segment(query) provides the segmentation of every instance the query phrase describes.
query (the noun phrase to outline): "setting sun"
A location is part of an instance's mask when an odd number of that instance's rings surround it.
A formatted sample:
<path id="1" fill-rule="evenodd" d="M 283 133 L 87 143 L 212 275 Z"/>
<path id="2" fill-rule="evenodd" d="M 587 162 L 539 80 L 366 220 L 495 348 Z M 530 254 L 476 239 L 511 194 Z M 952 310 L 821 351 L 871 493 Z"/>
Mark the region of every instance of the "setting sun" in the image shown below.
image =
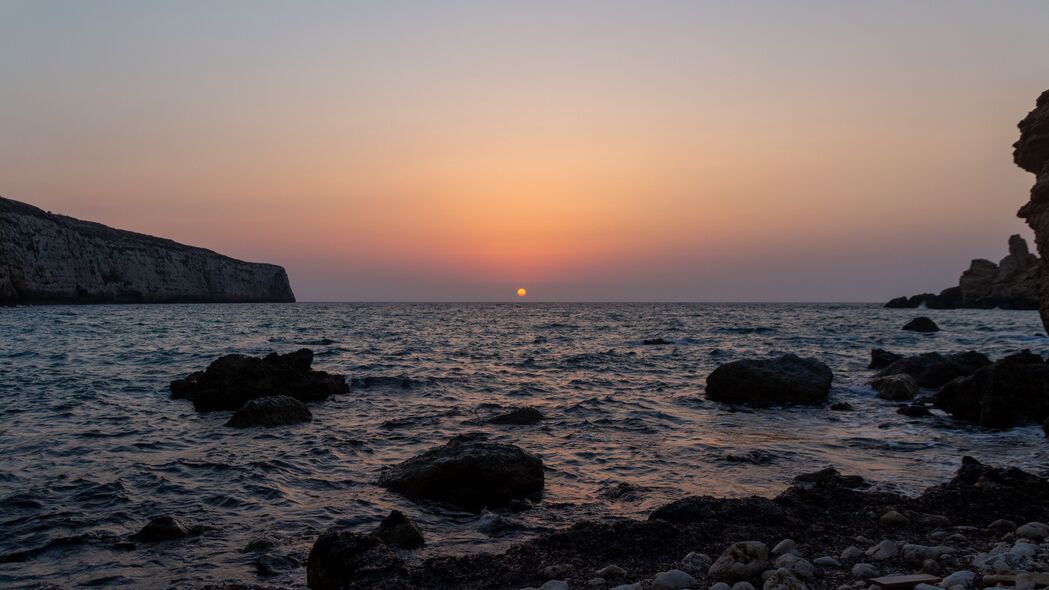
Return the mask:
<path id="1" fill-rule="evenodd" d="M 517 296 L 522 297 L 526 296 L 527 292 L 525 288 L 519 288 L 516 292 Z"/>

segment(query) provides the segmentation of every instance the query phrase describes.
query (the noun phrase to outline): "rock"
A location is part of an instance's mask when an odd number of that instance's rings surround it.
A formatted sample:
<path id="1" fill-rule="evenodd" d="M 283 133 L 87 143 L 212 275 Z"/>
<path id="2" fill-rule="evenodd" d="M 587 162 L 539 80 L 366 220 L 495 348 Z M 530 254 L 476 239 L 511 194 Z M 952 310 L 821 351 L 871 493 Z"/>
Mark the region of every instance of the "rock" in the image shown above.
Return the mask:
<path id="1" fill-rule="evenodd" d="M 937 576 L 941 576 L 943 569 L 936 560 L 932 559 L 926 559 L 922 564 L 921 573 Z"/>
<path id="2" fill-rule="evenodd" d="M 544 473 L 542 460 L 514 445 L 467 440 L 462 442 L 454 440 L 443 446 L 432 449 L 409 459 L 385 471 L 379 478 L 380 485 L 413 499 L 431 499 L 444 501 L 468 510 L 479 512 L 483 508 L 505 505 L 515 498 L 540 494 L 544 486 Z"/>
<path id="3" fill-rule="evenodd" d="M 1040 422 L 1049 417 L 1049 368 L 1038 355 L 1025 351 L 983 367 L 966 377 L 953 380 L 945 385 L 937 394 L 935 400 L 936 407 L 948 412 L 953 418 L 987 427 L 1009 427 L 1028 422 Z"/>
<path id="4" fill-rule="evenodd" d="M 865 580 L 879 576 L 878 575 L 878 570 L 872 565 L 865 563 L 859 563 L 854 565 L 851 571 L 852 576 L 858 579 Z"/>
<path id="5" fill-rule="evenodd" d="M 833 411 L 854 411 L 855 409 L 852 405 L 846 402 L 837 402 L 830 405 L 829 409 Z"/>
<path id="6" fill-rule="evenodd" d="M 312 547 L 307 560 L 307 586 L 313 590 L 341 590 L 352 583 L 357 584 L 364 584 L 398 576 L 404 572 L 402 561 L 375 535 L 368 535 L 340 529 L 330 529 L 320 535 Z"/>
<path id="7" fill-rule="evenodd" d="M 933 320 L 924 316 L 920 316 L 903 325 L 903 330 L 927 333 L 940 331 L 940 329 Z"/>
<path id="8" fill-rule="evenodd" d="M 763 586 L 763 590 L 807 590 L 806 585 L 795 577 L 787 569 L 779 569 L 766 579 Z"/>
<path id="9" fill-rule="evenodd" d="M 620 579 L 626 577 L 627 573 L 624 569 L 616 565 L 608 565 L 596 572 L 596 575 L 606 579 Z"/>
<path id="10" fill-rule="evenodd" d="M 272 427 L 312 421 L 312 414 L 302 402 L 287 396 L 280 395 L 249 400 L 239 409 L 232 416 L 225 426 L 243 428 L 254 426 Z"/>
<path id="11" fill-rule="evenodd" d="M 875 348 L 871 350 L 871 360 L 868 366 L 871 369 L 882 369 L 903 358 L 903 356 L 899 354 L 890 352 L 882 349 Z"/>
<path id="12" fill-rule="evenodd" d="M 698 582 L 692 576 L 681 570 L 674 569 L 656 574 L 652 582 L 652 590 L 680 590 L 688 588 Z"/>
<path id="13" fill-rule="evenodd" d="M 710 400 L 764 407 L 776 404 L 819 404 L 825 401 L 829 393 L 833 375 L 831 371 L 824 363 L 812 358 L 804 359 L 792 354 L 786 354 L 776 359 L 750 359 L 730 362 L 717 367 L 707 378 L 706 395 Z"/>
<path id="14" fill-rule="evenodd" d="M 681 560 L 681 569 L 691 574 L 701 574 L 707 571 L 713 562 L 712 558 L 707 555 L 702 553 L 690 552 Z"/>
<path id="15" fill-rule="evenodd" d="M 787 554 L 801 555 L 795 542 L 791 539 L 784 539 L 774 546 L 772 550 L 772 554 L 777 556 Z"/>
<path id="16" fill-rule="evenodd" d="M 748 582 L 744 581 L 741 581 L 734 584 L 731 588 L 731 590 L 755 590 L 754 586 Z"/>
<path id="17" fill-rule="evenodd" d="M 909 563 L 916 564 L 921 564 L 930 559 L 934 560 L 953 551 L 950 547 L 940 546 L 929 546 L 906 543 L 900 549 L 900 553 L 903 560 Z"/>
<path id="18" fill-rule="evenodd" d="M 944 588 L 952 588 L 956 586 L 961 586 L 968 589 L 974 585 L 976 574 L 973 572 L 964 570 L 954 572 L 943 579 L 940 584 Z"/>
<path id="19" fill-rule="evenodd" d="M 672 344 L 672 341 L 666 340 L 661 337 L 653 338 L 643 340 L 642 344 L 650 346 L 655 345 L 663 345 Z"/>
<path id="20" fill-rule="evenodd" d="M 1049 525 L 1039 522 L 1029 522 L 1017 528 L 1015 532 L 1018 537 L 1042 541 L 1049 538 Z"/>
<path id="21" fill-rule="evenodd" d="M 913 377 L 907 374 L 896 374 L 877 378 L 871 381 L 871 385 L 878 393 L 878 398 L 895 401 L 909 400 L 914 398 L 918 394 L 919 390 L 918 384 Z"/>
<path id="22" fill-rule="evenodd" d="M 570 588 L 566 581 L 559 580 L 549 580 L 542 585 L 539 590 L 569 590 Z"/>
<path id="23" fill-rule="evenodd" d="M 715 579 L 729 581 L 739 581 L 757 578 L 769 565 L 769 552 L 767 546 L 763 543 L 754 541 L 736 542 L 726 548 L 719 558 L 713 563 L 708 572 L 708 576 Z"/>
<path id="24" fill-rule="evenodd" d="M 492 417 L 487 421 L 491 424 L 506 425 L 532 425 L 544 420 L 544 415 L 536 409 L 532 407 L 521 407 L 513 410 L 507 413 Z"/>
<path id="25" fill-rule="evenodd" d="M 604 588 L 608 585 L 606 579 L 600 577 L 596 577 L 588 580 L 586 585 L 590 588 Z"/>
<path id="26" fill-rule="evenodd" d="M 1014 521 L 1003 519 L 996 519 L 985 528 L 990 532 L 998 534 L 1002 534 L 1015 531 L 1017 527 L 1016 523 Z"/>
<path id="27" fill-rule="evenodd" d="M 723 582 L 717 582 L 710 587 L 709 590 L 731 590 L 731 587 L 727 583 Z"/>
<path id="28" fill-rule="evenodd" d="M 932 415 L 932 412 L 925 406 L 917 404 L 909 404 L 901 406 L 897 409 L 897 413 L 909 417 L 927 417 Z"/>
<path id="29" fill-rule="evenodd" d="M 897 544 L 890 540 L 884 540 L 876 545 L 868 549 L 865 553 L 866 556 L 878 561 L 883 561 L 897 556 L 899 552 L 899 548 Z"/>
<path id="30" fill-rule="evenodd" d="M 298 560 L 293 557 L 284 555 L 276 555 L 264 554 L 255 559 L 256 572 L 261 576 L 265 577 L 269 577 L 277 575 L 300 568 L 301 564 Z"/>
<path id="31" fill-rule="evenodd" d="M 928 584 L 924 583 L 919 583 L 914 586 L 912 590 L 944 590 L 938 586 Z"/>
<path id="32" fill-rule="evenodd" d="M 938 388 L 955 378 L 971 375 L 981 368 L 991 364 L 990 360 L 984 355 L 974 351 L 955 353 L 946 356 L 935 352 L 906 357 L 895 362 L 878 373 L 878 377 L 900 374 L 907 374 L 914 377 L 920 387 L 931 388 Z"/>
<path id="33" fill-rule="evenodd" d="M 813 562 L 814 565 L 825 568 L 832 568 L 836 569 L 841 567 L 841 563 L 836 559 L 830 556 L 821 556 L 823 557 L 816 558 Z"/>
<path id="34" fill-rule="evenodd" d="M 197 411 L 238 410 L 249 400 L 278 396 L 287 396 L 302 402 L 322 401 L 331 395 L 348 392 L 348 387 L 343 377 L 311 369 L 314 354 L 308 349 L 302 349 L 295 352 L 284 354 L 273 353 L 263 358 L 234 354 L 221 357 L 209 365 L 206 370 L 171 382 L 172 397 L 190 399 Z"/>
<path id="35" fill-rule="evenodd" d="M 853 546 L 849 546 L 844 550 L 840 556 L 841 559 L 845 561 L 850 561 L 858 558 L 863 555 L 863 551 L 857 547 Z"/>
<path id="36" fill-rule="evenodd" d="M 1033 110 L 1019 123 L 1020 138 L 1014 145 L 1014 162 L 1023 169 L 1036 175 L 1035 183 L 1031 190 L 1029 202 L 1019 209 L 1018 216 L 1025 219 L 1030 227 L 1034 230 L 1036 244 L 1041 255 L 1040 277 L 1049 277 L 1045 256 L 1049 253 L 1049 218 L 1046 214 L 1049 201 L 1049 89 L 1040 95 Z M 1049 282 L 1041 278 L 1038 287 L 1038 296 L 1043 322 L 1049 331 Z"/>
<path id="37" fill-rule="evenodd" d="M 565 578 L 571 577 L 575 573 L 575 568 L 567 564 L 553 564 L 543 567 L 539 572 L 541 577 L 546 580 Z"/>
<path id="38" fill-rule="evenodd" d="M 402 512 L 394 509 L 380 524 L 373 534 L 388 545 L 410 550 L 422 547 L 425 543 L 424 536 L 416 523 Z"/>
<path id="39" fill-rule="evenodd" d="M 0 198 L 0 288 L 0 305 L 46 303 L 293 302 L 294 298 L 285 269 L 275 265 L 242 262 L 205 249 L 188 246 L 167 240 L 49 213 L 21 202 Z"/>
<path id="40" fill-rule="evenodd" d="M 851 475 L 844 476 L 831 466 L 814 472 L 799 475 L 794 478 L 795 484 L 808 485 L 812 485 L 818 487 L 843 488 L 854 489 L 864 487 L 868 485 L 861 476 Z"/>
<path id="41" fill-rule="evenodd" d="M 879 519 L 879 521 L 882 526 L 895 527 L 900 527 L 910 525 L 910 519 L 897 511 L 891 510 L 882 515 Z"/>
<path id="42" fill-rule="evenodd" d="M 154 518 L 147 523 L 141 530 L 130 537 L 135 541 L 151 543 L 179 539 L 189 536 L 191 533 L 190 529 L 175 517 L 166 515 Z"/>
<path id="43" fill-rule="evenodd" d="M 941 515 L 927 515 L 921 518 L 921 522 L 924 526 L 939 528 L 949 528 L 952 524 L 950 519 Z"/>
<path id="44" fill-rule="evenodd" d="M 1014 590 L 1034 590 L 1037 584 L 1035 577 L 1029 573 L 1020 573 L 1015 576 L 1014 581 Z"/>

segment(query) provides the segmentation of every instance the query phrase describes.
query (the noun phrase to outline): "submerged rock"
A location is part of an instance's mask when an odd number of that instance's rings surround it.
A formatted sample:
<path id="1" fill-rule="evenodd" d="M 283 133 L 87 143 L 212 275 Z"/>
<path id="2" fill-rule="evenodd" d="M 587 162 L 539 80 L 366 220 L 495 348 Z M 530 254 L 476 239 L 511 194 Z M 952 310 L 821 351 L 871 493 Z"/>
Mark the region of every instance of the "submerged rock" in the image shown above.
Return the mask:
<path id="1" fill-rule="evenodd" d="M 707 378 L 706 397 L 716 401 L 749 405 L 757 407 L 765 407 L 776 404 L 798 404 L 815 405 L 825 401 L 829 393 L 833 377 L 831 370 L 827 365 L 813 358 L 802 358 L 792 354 L 786 354 L 776 359 L 749 359 L 730 362 L 717 367 Z"/>
<path id="2" fill-rule="evenodd" d="M 373 534 L 388 545 L 399 547 L 403 549 L 415 549 L 421 547 L 425 544 L 424 536 L 416 523 L 402 512 L 394 509 L 381 523 Z"/>
<path id="3" fill-rule="evenodd" d="M 489 419 L 487 423 L 502 425 L 531 425 L 536 424 L 545 419 L 544 415 L 538 410 L 532 407 L 521 407 L 500 415 L 495 416 Z"/>
<path id="4" fill-rule="evenodd" d="M 380 477 L 379 484 L 413 499 L 430 499 L 444 501 L 468 510 L 479 512 L 483 508 L 505 505 L 515 498 L 537 495 L 544 488 L 544 471 L 542 459 L 513 445 L 473 441 L 453 441 L 445 445 L 429 450 L 388 469 Z"/>
<path id="5" fill-rule="evenodd" d="M 940 330 L 937 324 L 929 318 L 924 316 L 915 318 L 903 326 L 902 330 L 921 332 L 925 333 L 936 332 Z"/>
<path id="6" fill-rule="evenodd" d="M 871 385 L 877 392 L 879 398 L 894 401 L 900 401 L 913 399 L 918 394 L 919 390 L 918 384 L 914 378 L 907 374 L 902 373 L 877 378 L 871 381 Z"/>
<path id="7" fill-rule="evenodd" d="M 242 428 L 254 426 L 271 427 L 312 421 L 312 415 L 308 408 L 301 402 L 293 398 L 282 395 L 255 399 L 245 402 L 243 406 L 235 412 L 225 425 L 232 427 Z"/>
<path id="8" fill-rule="evenodd" d="M 153 519 L 138 532 L 131 536 L 132 540 L 149 543 L 180 539 L 191 535 L 191 530 L 175 517 L 171 516 L 165 515 Z"/>
<path id="9" fill-rule="evenodd" d="M 291 353 L 283 354 L 272 353 L 265 357 L 252 357 L 238 354 L 224 355 L 209 365 L 205 371 L 198 371 L 185 378 L 171 381 L 172 398 L 180 399 L 190 399 L 197 411 L 236 410 L 252 399 L 285 395 L 303 402 L 324 400 L 331 395 L 349 392 L 344 377 L 311 369 L 314 353 L 308 349 L 302 349 Z"/>
<path id="10" fill-rule="evenodd" d="M 875 348 L 871 350 L 871 360 L 868 366 L 871 369 L 879 369 L 887 367 L 893 363 L 905 357 L 899 354 L 890 352 L 882 349 Z"/>
<path id="11" fill-rule="evenodd" d="M 899 360 L 877 373 L 877 377 L 900 374 L 906 374 L 912 376 L 920 387 L 931 388 L 941 387 L 950 380 L 975 373 L 980 368 L 991 364 L 990 360 L 983 354 L 973 351 L 945 355 L 935 352 L 906 357 Z"/>

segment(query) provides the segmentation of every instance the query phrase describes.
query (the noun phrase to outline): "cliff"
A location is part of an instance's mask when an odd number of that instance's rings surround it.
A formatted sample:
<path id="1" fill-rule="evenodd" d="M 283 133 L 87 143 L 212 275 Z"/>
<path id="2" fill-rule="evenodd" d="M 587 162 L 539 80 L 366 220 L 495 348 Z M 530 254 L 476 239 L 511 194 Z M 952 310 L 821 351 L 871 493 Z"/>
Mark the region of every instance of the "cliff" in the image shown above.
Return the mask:
<path id="1" fill-rule="evenodd" d="M 1036 102 L 1036 106 L 1018 125 L 1021 134 L 1019 139 L 1014 145 L 1014 162 L 1021 168 L 1036 175 L 1036 180 L 1031 190 L 1029 202 L 1019 210 L 1018 215 L 1026 220 L 1029 226 L 1034 230 L 1037 250 L 1041 256 L 1041 268 L 1038 291 L 1042 321 L 1049 332 L 1049 271 L 1047 259 L 1049 255 L 1049 89 L 1040 95 Z"/>
<path id="2" fill-rule="evenodd" d="M 907 297 L 896 298 L 887 303 L 884 307 L 897 308 L 914 308 L 924 304 L 927 308 L 938 309 L 973 308 L 988 309 L 999 307 L 1005 309 L 1038 309 L 1038 284 L 1041 262 L 1038 256 L 1030 253 L 1026 242 L 1020 235 L 1012 235 L 1009 240 L 1009 254 L 997 264 L 985 259 L 976 259 L 971 262 L 969 269 L 963 272 L 957 286 L 946 289 L 937 294 L 928 293 Z"/>
<path id="3" fill-rule="evenodd" d="M 48 213 L 26 203 L 0 198 L 0 304 L 58 303 L 291 302 L 295 300 L 285 270 L 280 266 L 239 261 L 205 249 L 183 245 L 170 240 L 114 229 L 104 225 Z"/>

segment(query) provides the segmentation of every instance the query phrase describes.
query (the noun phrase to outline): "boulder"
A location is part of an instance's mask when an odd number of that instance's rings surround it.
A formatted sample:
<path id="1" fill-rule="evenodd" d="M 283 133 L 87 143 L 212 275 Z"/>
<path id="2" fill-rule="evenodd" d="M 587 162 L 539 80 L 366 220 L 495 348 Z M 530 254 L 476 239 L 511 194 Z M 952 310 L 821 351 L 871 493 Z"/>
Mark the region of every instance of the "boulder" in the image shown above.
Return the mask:
<path id="1" fill-rule="evenodd" d="M 226 426 L 241 428 L 254 426 L 271 427 L 312 421 L 312 415 L 308 408 L 301 402 L 291 397 L 280 395 L 249 400 L 232 415 Z"/>
<path id="2" fill-rule="evenodd" d="M 131 536 L 133 541 L 145 542 L 149 543 L 180 539 L 191 535 L 191 530 L 175 517 L 165 515 L 153 519 L 148 523 L 138 532 Z"/>
<path id="3" fill-rule="evenodd" d="M 992 363 L 984 354 L 973 351 L 945 355 L 935 352 L 906 357 L 895 362 L 878 373 L 877 377 L 900 374 L 907 374 L 913 377 L 920 387 L 931 388 L 938 388 L 954 378 L 971 375 L 981 368 Z"/>
<path id="4" fill-rule="evenodd" d="M 421 547 L 425 544 L 424 536 L 415 522 L 401 511 L 393 510 L 380 524 L 373 534 L 389 546 L 399 547 L 403 549 L 415 549 Z"/>
<path id="5" fill-rule="evenodd" d="M 708 572 L 708 576 L 713 579 L 733 582 L 754 579 L 758 578 L 769 566 L 769 550 L 765 544 L 757 541 L 748 541 L 735 543 L 726 548 L 719 558 L 713 563 Z"/>
<path id="6" fill-rule="evenodd" d="M 897 409 L 897 413 L 909 417 L 926 417 L 932 415 L 931 411 L 923 405 L 917 404 L 909 404 L 901 406 Z"/>
<path id="7" fill-rule="evenodd" d="M 881 349 L 876 348 L 871 350 L 871 360 L 868 366 L 871 369 L 882 369 L 903 358 L 903 355 L 891 352 Z"/>
<path id="8" fill-rule="evenodd" d="M 291 353 L 283 354 L 272 353 L 264 357 L 253 357 L 237 354 L 226 355 L 213 362 L 204 370 L 171 382 L 172 397 L 179 399 L 190 399 L 197 411 L 238 410 L 249 400 L 284 395 L 303 402 L 320 401 L 334 394 L 349 392 L 344 377 L 311 369 L 314 353 L 308 349 L 302 349 Z"/>
<path id="9" fill-rule="evenodd" d="M 913 319 L 902 327 L 903 330 L 927 333 L 936 332 L 940 330 L 940 329 L 934 321 L 927 317 L 923 316 L 920 316 Z"/>
<path id="10" fill-rule="evenodd" d="M 330 529 L 320 535 L 309 552 L 307 563 L 307 586 L 314 590 L 341 590 L 353 583 L 363 588 L 369 582 L 382 580 L 400 575 L 404 570 L 402 561 L 376 536 L 338 529 Z"/>
<path id="11" fill-rule="evenodd" d="M 513 445 L 468 440 L 454 440 L 445 445 L 422 453 L 386 470 L 380 477 L 380 485 L 413 499 L 429 499 L 442 501 L 479 513 L 483 508 L 506 505 L 516 498 L 537 496 L 544 488 L 544 473 L 542 459 Z"/>
<path id="12" fill-rule="evenodd" d="M 532 407 L 521 407 L 500 415 L 495 416 L 489 419 L 487 423 L 501 425 L 533 425 L 545 419 L 544 415 L 538 410 Z"/>
<path id="13" fill-rule="evenodd" d="M 1042 422 L 1049 417 L 1049 368 L 1038 355 L 1025 351 L 1002 359 L 978 370 L 971 375 L 950 381 L 936 394 L 935 405 L 956 419 L 977 424 L 986 427 L 1009 427 L 1028 422 Z"/>
<path id="14" fill-rule="evenodd" d="M 827 365 L 813 358 L 802 358 L 792 354 L 786 354 L 776 359 L 749 359 L 730 362 L 717 367 L 707 378 L 706 397 L 716 401 L 743 404 L 758 407 L 765 407 L 775 404 L 802 404 L 811 405 L 823 403 L 827 399 L 834 374 Z"/>
<path id="15" fill-rule="evenodd" d="M 894 401 L 900 401 L 913 399 L 919 393 L 919 387 L 913 376 L 903 373 L 876 378 L 870 384 L 877 392 L 879 398 Z"/>

